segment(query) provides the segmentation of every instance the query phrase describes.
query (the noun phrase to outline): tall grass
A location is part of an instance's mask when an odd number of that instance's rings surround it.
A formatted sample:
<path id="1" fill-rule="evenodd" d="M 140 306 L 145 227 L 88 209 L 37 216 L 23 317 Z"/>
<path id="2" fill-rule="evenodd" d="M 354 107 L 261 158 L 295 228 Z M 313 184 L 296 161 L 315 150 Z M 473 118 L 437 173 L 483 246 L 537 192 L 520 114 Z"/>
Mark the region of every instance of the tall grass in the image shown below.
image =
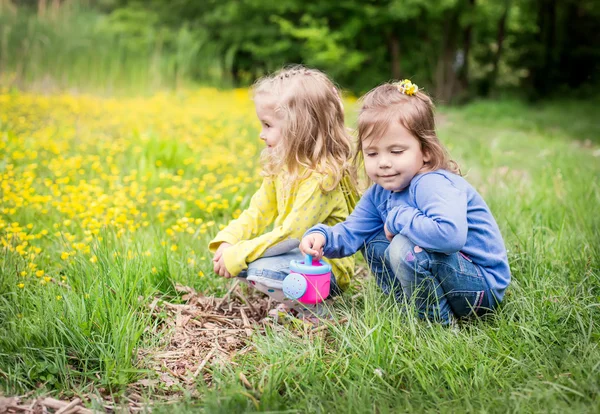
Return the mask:
<path id="1" fill-rule="evenodd" d="M 265 411 L 294 412 L 597 412 L 600 406 L 600 216 L 596 213 L 600 200 L 600 129 L 596 115 L 598 102 L 557 102 L 533 107 L 511 101 L 474 103 L 462 108 L 440 108 L 440 136 L 493 211 L 505 239 L 514 279 L 497 314 L 450 329 L 417 320 L 379 292 L 371 277 L 337 302 L 332 310 L 348 323 L 332 323 L 325 334 L 301 335 L 286 327 L 276 327 L 252 338 L 255 350 L 229 364 L 212 363 L 213 386 L 209 389 L 200 378 L 196 388 L 200 398 L 183 399 L 179 406 L 157 407 L 156 412 L 242 412 Z M 93 198 L 79 190 L 76 182 L 96 183 L 103 200 L 127 193 L 121 214 L 137 209 L 148 213 L 148 226 L 118 237 L 108 230 L 93 242 L 91 253 L 76 253 L 71 260 L 60 262 L 62 244 L 56 235 L 40 244 L 50 256 L 39 259 L 55 280 L 42 287 L 34 274 L 23 278 L 18 274 L 28 262 L 17 253 L 0 249 L 0 390 L 12 394 L 35 390 L 71 395 L 101 388 L 118 393 L 139 377 L 153 376 L 136 363 L 135 351 L 160 341 L 147 306 L 157 296 L 175 297 L 173 285 L 181 281 L 209 294 L 221 294 L 226 282 L 209 274 L 210 260 L 201 262 L 207 277 L 194 277 L 201 267 L 187 263 L 191 248 L 198 260 L 209 255 L 205 246 L 218 225 L 227 223 L 236 208 L 246 205 L 255 186 L 243 180 L 254 171 L 259 146 L 250 105 L 240 108 L 249 97 L 230 105 L 237 93 L 208 90 L 188 102 L 181 96 L 132 101 L 124 118 L 110 118 L 117 104 L 111 100 L 105 112 L 94 112 L 93 98 L 87 96 L 88 106 L 68 99 L 62 122 L 57 115 L 43 118 L 60 104 L 47 98 L 12 107 L 8 115 L 0 114 L 4 153 L 0 153 L 1 191 L 18 195 L 0 209 L 5 226 L 33 224 L 30 234 L 40 233 L 35 219 L 83 238 L 78 221 L 87 218 L 85 207 L 67 228 L 60 208 L 72 208 L 78 195 L 92 204 Z M 215 221 L 201 233 L 202 225 L 166 236 L 183 215 L 193 210 L 194 217 Z M 78 154 L 111 154 L 106 164 L 77 165 Z M 34 198 L 55 191 L 53 185 L 66 176 L 74 181 L 57 185 L 52 201 Z M 76 107 L 91 111 L 88 121 L 83 113 L 71 118 Z M 242 371 L 253 389 L 246 389 L 238 379 Z M 62 168 L 51 165 L 56 157 L 62 157 Z M 38 186 L 36 194 L 26 191 L 28 185 Z M 162 201 L 169 201 L 168 212 L 160 209 Z M 220 209 L 211 205 L 218 192 Z M 61 284 L 61 266 L 69 283 Z M 131 121 L 130 134 L 122 127 Z M 76 132 L 67 128 L 80 122 Z M 139 254 L 151 249 L 152 256 Z M 38 209 L 49 208 L 44 216 Z"/>
<path id="2" fill-rule="evenodd" d="M 192 412 L 202 406 L 207 412 L 378 412 L 596 412 L 600 407 L 600 326 L 600 219 L 595 210 L 600 203 L 600 130 L 591 111 L 594 106 L 566 102 L 531 107 L 515 102 L 480 102 L 461 109 L 442 109 L 441 139 L 448 143 L 470 180 L 484 196 L 500 224 L 508 248 L 513 280 L 503 304 L 496 314 L 464 324 L 458 329 L 448 329 L 416 320 L 379 292 L 371 279 L 355 301 L 347 296 L 334 308 L 339 318 L 349 322 L 340 326 L 333 322 L 326 336 L 300 336 L 287 329 L 268 331 L 265 336 L 255 338 L 256 351 L 234 366 L 214 366 L 216 387 L 203 392 L 203 402 L 182 404 L 180 410 Z M 253 388 L 250 392 L 238 380 L 239 371 L 244 372 Z"/>
<path id="3" fill-rule="evenodd" d="M 0 7 L 0 85 L 48 91 L 58 90 L 91 91 L 116 95 L 167 88 L 183 88 L 193 79 L 197 82 L 213 85 L 227 86 L 229 82 L 222 51 L 215 45 L 207 41 L 207 34 L 200 28 L 192 30 L 184 24 L 177 30 L 167 30 L 153 23 L 152 16 L 142 8 L 121 9 L 109 15 L 104 15 L 79 2 L 64 2 L 58 9 L 41 14 L 24 7 Z"/>

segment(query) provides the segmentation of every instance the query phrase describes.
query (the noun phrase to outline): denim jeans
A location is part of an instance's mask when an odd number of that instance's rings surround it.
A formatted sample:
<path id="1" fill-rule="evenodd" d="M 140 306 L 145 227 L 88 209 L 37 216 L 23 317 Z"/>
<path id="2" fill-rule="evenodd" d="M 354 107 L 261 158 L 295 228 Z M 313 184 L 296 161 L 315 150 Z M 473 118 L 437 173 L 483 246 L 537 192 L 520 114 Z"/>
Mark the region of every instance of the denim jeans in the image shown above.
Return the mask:
<path id="1" fill-rule="evenodd" d="M 252 287 L 268 295 L 277 301 L 290 305 L 296 302 L 285 297 L 282 290 L 285 277 L 290 274 L 290 269 L 289 265 L 291 260 L 304 261 L 304 256 L 297 247 L 290 251 L 272 256 L 262 257 L 253 262 L 249 263 L 247 270 L 243 271 L 238 277 L 245 280 Z M 332 272 L 331 276 L 330 293 L 329 298 L 338 295 L 342 292 L 337 285 L 335 277 Z"/>
<path id="2" fill-rule="evenodd" d="M 480 315 L 496 307 L 496 301 L 483 276 L 479 267 L 466 256 L 460 252 L 449 255 L 427 251 L 416 245 L 403 235 L 396 235 L 391 243 L 385 238 L 383 230 L 379 235 L 369 242 L 362 251 L 378 284 L 386 294 L 393 293 L 396 300 L 401 302 L 414 303 L 419 316 L 431 320 L 449 324 L 453 318 L 462 318 L 474 315 Z"/>

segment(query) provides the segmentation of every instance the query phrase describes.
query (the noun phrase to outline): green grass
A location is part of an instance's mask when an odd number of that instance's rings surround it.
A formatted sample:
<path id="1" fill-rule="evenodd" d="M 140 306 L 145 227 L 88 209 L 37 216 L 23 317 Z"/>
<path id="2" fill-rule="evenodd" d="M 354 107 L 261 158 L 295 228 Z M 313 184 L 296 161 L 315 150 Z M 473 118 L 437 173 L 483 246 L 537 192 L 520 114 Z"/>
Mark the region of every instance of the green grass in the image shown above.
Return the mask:
<path id="1" fill-rule="evenodd" d="M 441 108 L 440 135 L 462 167 L 467 179 L 480 191 L 494 213 L 505 239 L 514 280 L 500 309 L 491 317 L 466 323 L 456 330 L 428 324 L 406 315 L 378 291 L 371 278 L 336 304 L 335 313 L 349 322 L 331 327 L 326 336 L 299 337 L 292 329 L 274 329 L 253 337 L 256 351 L 238 358 L 235 365 L 212 365 L 214 387 L 198 383 L 199 398 L 184 397 L 179 404 L 155 408 L 155 412 L 242 412 L 265 411 L 288 412 L 600 412 L 600 328 L 600 219 L 597 212 L 600 201 L 600 125 L 597 120 L 598 102 L 555 102 L 531 107 L 515 101 L 482 102 L 459 108 Z M 68 273 L 79 275 L 72 289 L 89 293 L 89 299 L 67 294 L 60 302 L 52 299 L 63 290 L 44 289 L 33 296 L 16 293 L 15 257 L 0 250 L 0 389 L 9 394 L 22 393 L 43 384 L 40 391 L 68 395 L 103 388 L 118 395 L 126 384 L 150 374 L 135 364 L 134 349 L 159 342 L 146 305 L 156 296 L 175 297 L 174 282 L 190 283 L 208 293 L 222 292 L 224 284 L 216 278 L 199 282 L 189 276 L 185 263 L 169 261 L 166 253 L 123 261 L 113 252 L 164 250 L 150 231 L 130 245 L 108 233 L 95 249 L 100 267 L 91 266 L 88 261 L 74 261 Z M 163 159 L 181 160 L 186 147 L 151 139 L 143 151 L 164 153 Z M 241 370 L 254 389 L 243 388 L 238 376 Z M 362 294 L 354 300 L 349 299 L 358 289 Z"/>
<path id="2" fill-rule="evenodd" d="M 93 91 L 111 96 L 168 89 L 181 89 L 192 84 L 191 79 L 213 85 L 230 86 L 223 58 L 224 53 L 218 46 L 207 42 L 207 34 L 201 30 L 191 30 L 186 24 L 175 30 L 167 30 L 156 25 L 154 14 L 142 7 L 124 9 L 109 15 L 104 15 L 85 5 L 77 2 L 64 2 L 58 11 L 51 10 L 43 16 L 26 7 L 0 7 L 0 86 L 4 86 L 53 92 L 67 89 L 77 93 Z"/>
<path id="3" fill-rule="evenodd" d="M 258 352 L 248 355 L 238 366 L 221 369 L 215 389 L 206 391 L 203 404 L 208 412 L 284 411 L 296 412 L 566 412 L 597 412 L 600 408 L 600 330 L 598 326 L 600 299 L 600 220 L 595 212 L 600 202 L 599 180 L 600 176 L 600 130 L 593 103 L 559 102 L 532 107 L 516 102 L 479 102 L 460 109 L 440 109 L 445 120 L 439 132 L 467 173 L 467 178 L 483 193 L 503 231 L 514 278 L 502 307 L 495 316 L 463 325 L 459 331 L 431 325 L 400 314 L 397 307 L 379 293 L 370 279 L 362 297 L 356 301 L 347 300 L 337 308 L 340 317 L 348 317 L 348 324 L 332 328 L 326 340 L 312 337 L 301 339 L 284 332 L 269 332 L 255 341 Z M 237 380 L 237 373 L 242 370 L 256 389 L 256 404 Z M 586 138 L 595 144 L 581 145 Z"/>

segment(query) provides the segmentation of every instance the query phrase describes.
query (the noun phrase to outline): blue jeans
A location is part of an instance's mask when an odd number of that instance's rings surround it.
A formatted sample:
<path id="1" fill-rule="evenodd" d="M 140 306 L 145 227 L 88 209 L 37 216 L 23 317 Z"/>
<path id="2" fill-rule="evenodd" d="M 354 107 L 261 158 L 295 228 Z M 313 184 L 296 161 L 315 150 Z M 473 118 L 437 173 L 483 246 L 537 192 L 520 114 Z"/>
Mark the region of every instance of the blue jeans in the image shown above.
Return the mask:
<path id="1" fill-rule="evenodd" d="M 414 302 L 419 317 L 447 324 L 454 318 L 462 318 L 474 315 L 482 315 L 496 306 L 496 301 L 483 276 L 479 267 L 466 256 L 460 252 L 449 255 L 427 251 L 417 246 L 404 236 L 396 235 L 390 244 L 383 231 L 363 248 L 363 254 L 376 278 L 378 284 L 386 294 L 393 293 L 396 300 L 403 302 Z"/>
<path id="2" fill-rule="evenodd" d="M 249 264 L 247 269 L 239 274 L 238 277 L 245 279 L 250 285 L 278 301 L 284 302 L 284 297 L 282 289 L 282 283 L 286 276 L 290 274 L 290 270 L 289 266 L 291 260 L 304 261 L 304 256 L 297 247 L 292 250 L 281 254 L 272 256 L 262 257 Z M 341 292 L 332 271 L 331 277 L 330 292 L 329 297 L 338 296 Z"/>

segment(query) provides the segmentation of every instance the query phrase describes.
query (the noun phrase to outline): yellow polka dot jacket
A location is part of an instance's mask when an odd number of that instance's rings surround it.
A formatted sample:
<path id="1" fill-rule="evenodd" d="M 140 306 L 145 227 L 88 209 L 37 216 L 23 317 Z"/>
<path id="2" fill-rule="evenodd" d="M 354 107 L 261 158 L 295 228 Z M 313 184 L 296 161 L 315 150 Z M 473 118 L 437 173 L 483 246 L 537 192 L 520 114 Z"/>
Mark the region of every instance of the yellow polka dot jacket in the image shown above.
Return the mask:
<path id="1" fill-rule="evenodd" d="M 352 189 L 349 177 L 345 176 L 333 190 L 326 192 L 321 189 L 328 178 L 313 172 L 310 176 L 290 186 L 281 174 L 274 178 L 265 178 L 260 188 L 253 196 L 247 209 L 236 219 L 230 222 L 209 244 L 209 248 L 213 254 L 224 241 L 233 245 L 224 251 L 225 266 L 231 275 L 237 275 L 247 268 L 247 264 L 259 259 L 267 249 L 287 239 L 301 239 L 305 232 L 316 224 L 321 223 L 331 226 L 344 221 L 357 203 L 358 196 Z M 350 278 L 354 271 L 354 258 L 351 256 L 347 258 L 327 260 L 332 266 L 332 270 L 339 287 L 344 290 L 349 286 Z M 272 230 L 268 230 L 272 224 Z"/>

